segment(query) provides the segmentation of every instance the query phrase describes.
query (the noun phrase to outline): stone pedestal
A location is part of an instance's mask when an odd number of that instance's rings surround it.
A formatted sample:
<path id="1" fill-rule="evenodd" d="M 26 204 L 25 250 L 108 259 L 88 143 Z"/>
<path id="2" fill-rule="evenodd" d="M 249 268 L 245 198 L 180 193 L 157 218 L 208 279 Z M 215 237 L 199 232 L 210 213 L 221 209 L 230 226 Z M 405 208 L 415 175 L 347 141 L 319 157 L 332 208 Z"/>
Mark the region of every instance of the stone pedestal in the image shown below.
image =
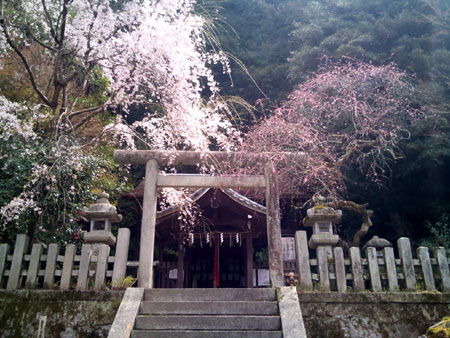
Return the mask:
<path id="1" fill-rule="evenodd" d="M 97 230 L 99 231 L 89 232 L 84 235 L 84 239 L 86 243 L 92 244 L 94 246 L 97 244 L 106 244 L 110 246 L 115 244 L 116 242 L 116 238 L 111 232 L 104 230 Z"/>
<path id="2" fill-rule="evenodd" d="M 316 249 L 316 251 L 319 247 L 323 247 L 326 251 L 329 258 L 333 258 L 333 246 L 337 244 L 339 237 L 338 235 L 328 234 L 313 234 L 310 239 L 308 243 L 308 244 L 311 249 Z"/>

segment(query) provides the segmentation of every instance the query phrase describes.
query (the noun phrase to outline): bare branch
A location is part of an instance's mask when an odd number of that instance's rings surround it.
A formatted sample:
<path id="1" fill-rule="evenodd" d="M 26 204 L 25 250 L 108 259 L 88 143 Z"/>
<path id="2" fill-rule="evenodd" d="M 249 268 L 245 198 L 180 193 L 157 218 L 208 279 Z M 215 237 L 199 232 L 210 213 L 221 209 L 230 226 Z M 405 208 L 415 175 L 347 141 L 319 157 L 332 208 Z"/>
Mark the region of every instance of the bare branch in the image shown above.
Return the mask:
<path id="1" fill-rule="evenodd" d="M 60 41 L 59 45 L 62 47 L 63 44 L 65 39 L 65 33 L 67 20 L 67 16 L 68 10 L 67 6 L 70 1 L 71 0 L 64 0 L 63 2 L 63 6 L 61 22 L 60 37 Z"/>
<path id="2" fill-rule="evenodd" d="M 33 40 L 39 44 L 41 46 L 45 48 L 54 52 L 58 52 L 57 51 L 55 48 L 48 45 L 39 40 L 32 32 L 31 29 L 30 30 L 27 26 L 27 33 L 31 36 Z"/>
<path id="3" fill-rule="evenodd" d="M 87 122 L 93 117 L 104 109 L 104 105 L 100 105 L 102 106 L 99 106 L 92 108 L 85 109 L 85 112 L 88 112 L 87 116 L 81 120 L 81 121 L 74 125 L 73 124 L 73 129 L 76 129 L 80 127 Z M 71 117 L 70 115 L 69 118 L 73 117 L 73 115 L 74 113 L 81 114 L 79 110 L 78 112 L 71 113 Z"/>
<path id="4" fill-rule="evenodd" d="M 367 209 L 369 203 L 362 204 L 358 204 L 354 202 L 350 201 L 337 201 L 332 203 L 333 208 L 345 209 L 358 214 L 362 216 L 362 222 L 361 227 L 356 233 L 353 238 L 352 247 L 359 247 L 361 238 L 366 235 L 369 229 L 372 225 L 371 216 L 373 215 L 373 211 Z"/>
<path id="5" fill-rule="evenodd" d="M 55 31 L 52 19 L 47 9 L 46 2 L 45 0 L 42 0 L 42 3 L 45 17 L 50 29 L 50 32 L 56 43 L 59 44 L 58 38 Z"/>
<path id="6" fill-rule="evenodd" d="M 75 116 L 85 113 L 97 113 L 101 111 L 105 108 L 105 104 L 102 104 L 95 107 L 88 108 L 73 112 L 69 114 L 69 118 L 73 118 Z"/>

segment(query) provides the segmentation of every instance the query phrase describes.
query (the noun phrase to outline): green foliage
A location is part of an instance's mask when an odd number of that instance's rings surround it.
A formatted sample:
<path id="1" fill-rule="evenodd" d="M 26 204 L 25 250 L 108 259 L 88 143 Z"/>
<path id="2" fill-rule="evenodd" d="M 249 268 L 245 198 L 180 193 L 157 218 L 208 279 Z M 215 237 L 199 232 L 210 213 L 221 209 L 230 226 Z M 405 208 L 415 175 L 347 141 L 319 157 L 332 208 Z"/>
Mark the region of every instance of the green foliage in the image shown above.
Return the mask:
<path id="1" fill-rule="evenodd" d="M 392 1 L 382 0 L 372 1 L 354 0 L 338 2 L 325 0 L 303 1 L 304 6 L 299 12 L 295 29 L 291 33 L 295 46 L 289 59 L 290 77 L 298 82 L 304 80 L 308 73 L 316 70 L 323 55 L 337 59 L 347 56 L 381 65 L 392 60 L 419 78 L 420 82 L 433 82 L 441 88 L 425 95 L 433 97 L 433 102 L 450 100 L 449 83 L 450 76 L 449 59 L 445 57 L 450 47 L 450 28 L 447 20 L 450 7 L 448 2 L 420 0 L 396 0 Z"/>
<path id="2" fill-rule="evenodd" d="M 412 127 L 409 139 L 399 145 L 399 154 L 403 154 L 391 168 L 391 175 L 383 190 L 370 183 L 363 183 L 365 177 L 355 166 L 346 168 L 347 197 L 359 203 L 369 202 L 374 213 L 372 231 L 394 241 L 400 236 L 410 236 L 416 239 L 435 234 L 424 225 L 427 219 L 432 227 L 442 223 L 440 216 L 450 211 L 450 129 L 447 115 L 450 111 L 450 3 L 446 0 L 245 0 L 227 0 L 218 2 L 223 8 L 219 14 L 223 17 L 223 28 L 219 33 L 223 49 L 240 59 L 270 100 L 265 100 L 255 115 L 271 114 L 274 104 L 285 98 L 295 84 L 308 78 L 317 68 L 325 54 L 336 59 L 345 54 L 378 65 L 393 61 L 410 74 L 416 74 L 415 104 L 428 111 L 429 115 L 418 125 Z M 19 201 L 32 200 L 34 204 L 23 210 L 18 219 L 8 222 L 2 217 L 4 227 L 0 232 L 0 240 L 13 241 L 16 232 L 35 233 L 38 239 L 49 241 L 71 241 L 81 225 L 77 212 L 92 200 L 93 194 L 105 190 L 113 196 L 118 196 L 124 187 L 119 168 L 112 160 L 113 146 L 102 145 L 89 148 L 79 148 L 77 139 L 67 135 L 58 140 L 46 133 L 56 123 L 45 117 L 30 120 L 30 111 L 25 109 L 16 112 L 16 116 L 33 127 L 36 138 L 26 139 L 20 133 L 0 142 L 0 209 L 18 197 Z M 0 71 L 0 93 L 15 101 L 38 102 L 25 71 L 17 66 L 17 59 L 10 55 L 3 60 L 4 66 Z M 97 66 L 85 77 L 80 73 L 68 90 L 70 102 L 86 78 L 88 85 L 78 97 L 77 108 L 92 107 L 106 103 L 111 86 Z M 265 97 L 237 63 L 232 63 L 234 86 L 222 91 L 223 95 L 238 95 L 253 104 Z M 40 46 L 33 44 L 29 35 L 30 46 L 28 57 L 40 86 L 45 89 L 53 72 Z M 138 223 L 139 206 L 131 201 L 120 200 L 118 207 L 124 218 L 123 224 L 131 226 Z M 112 115 L 106 110 L 97 115 L 101 123 L 87 124 L 95 137 L 100 131 L 98 127 L 112 122 Z M 18 14 L 18 20 L 31 24 L 39 36 L 44 33 L 43 23 L 32 19 L 32 12 Z M 245 130 L 255 117 L 243 109 L 237 112 Z M 352 234 L 360 225 L 359 218 L 345 223 L 344 233 Z M 126 120 L 131 123 L 143 116 L 143 107 L 141 111 L 134 108 Z M 13 0 L 5 8 L 5 17 L 14 8 L 21 8 L 19 0 Z M 65 64 L 68 72 L 79 71 L 80 64 Z M 114 10 L 123 8 L 124 0 L 113 1 Z M 231 83 L 227 75 L 221 75 L 220 82 L 226 85 Z M 199 6 L 218 6 L 203 0 Z M 77 159 L 81 167 L 75 170 L 73 159 Z M 218 65 L 215 70 L 218 75 L 224 70 Z M 42 169 L 44 165 L 48 168 L 48 174 L 43 175 Z M 85 116 L 77 116 L 72 122 L 76 123 Z M 143 173 L 136 172 L 135 177 L 141 179 Z M 0 123 L 0 138 L 4 132 Z M 77 193 L 71 195 L 72 185 Z M 282 222 L 291 222 L 286 216 Z M 211 18 L 217 15 L 211 12 Z"/>
<path id="3" fill-rule="evenodd" d="M 349 168 L 346 177 L 347 193 L 353 201 L 360 203 L 369 202 L 370 209 L 374 211 L 372 220 L 374 224 L 366 238 L 370 238 L 373 235 L 378 235 L 394 242 L 401 236 L 411 237 L 415 243 L 420 245 L 420 241 L 429 235 L 429 230 L 423 225 L 428 221 L 433 224 L 439 221 L 442 214 L 447 213 L 450 209 L 450 177 L 448 168 L 450 167 L 450 145 L 448 116 L 439 115 L 430 115 L 411 128 L 411 135 L 409 139 L 402 142 L 399 148 L 402 155 L 391 167 L 392 172 L 384 186 L 380 188 L 373 184 L 364 182 L 364 176 L 355 168 Z M 358 229 L 358 220 L 346 220 L 343 226 L 345 234 L 351 229 Z"/>
<path id="4" fill-rule="evenodd" d="M 41 117 L 35 110 L 29 110 L 16 104 L 10 103 L 2 98 L 0 110 L 0 133 L 0 157 L 2 161 L 2 169 L 0 173 L 0 219 L 2 226 L 0 233 L 0 242 L 13 242 L 17 233 L 26 233 L 32 238 L 48 243 L 55 243 L 81 242 L 82 236 L 81 209 L 94 200 L 94 193 L 105 191 L 115 196 L 119 195 L 125 186 L 125 182 L 120 179 L 120 171 L 117 165 L 113 163 L 112 148 L 81 148 L 79 141 L 70 135 L 61 135 L 57 141 L 45 135 L 39 135 L 33 131 Z"/>
<path id="5" fill-rule="evenodd" d="M 122 281 L 118 282 L 113 282 L 111 286 L 112 289 L 115 290 L 122 290 L 132 286 L 136 283 L 137 279 L 131 276 L 126 276 Z"/>
<path id="6" fill-rule="evenodd" d="M 18 161 L 14 158 L 16 154 L 9 154 L 8 167 L 3 171 L 0 177 L 2 202 L 1 206 L 3 227 L 0 235 L 3 241 L 8 240 L 12 241 L 16 233 L 26 233 L 46 243 L 53 242 L 63 243 L 75 241 L 76 242 L 82 239 L 80 217 L 81 208 L 95 198 L 91 192 L 102 166 L 102 160 L 94 156 L 77 152 L 71 139 L 61 140 L 56 147 L 40 139 L 33 144 L 30 155 Z M 10 182 L 17 182 L 11 186 Z"/>
<path id="7" fill-rule="evenodd" d="M 104 104 L 108 100 L 108 96 L 110 84 L 110 82 L 103 74 L 100 67 L 96 66 L 89 75 L 89 84 L 86 89 L 86 96 L 78 100 L 81 106 L 89 107 L 93 107 L 98 106 Z M 79 85 L 82 86 L 81 82 Z"/>
<path id="8" fill-rule="evenodd" d="M 430 236 L 424 239 L 420 243 L 420 245 L 430 247 L 436 247 L 441 246 L 445 248 L 448 256 L 450 253 L 450 214 L 442 214 L 439 220 L 433 224 L 429 222 L 425 223 L 426 228 L 430 231 Z"/>
<path id="9" fill-rule="evenodd" d="M 222 78 L 220 82 L 224 84 L 224 90 L 225 94 L 241 96 L 253 105 L 258 99 L 264 98 L 264 94 L 273 101 L 278 101 L 286 96 L 292 89 L 291 83 L 287 80 L 288 70 L 286 61 L 291 49 L 289 34 L 293 28 L 293 24 L 299 5 L 297 0 L 272 1 L 268 0 L 251 0 L 245 1 L 233 0 L 223 2 L 221 14 L 226 22 L 220 36 L 223 48 L 243 62 L 249 73 L 260 87 L 262 92 L 256 87 L 246 72 L 237 63 L 232 63 L 233 87 L 228 87 L 229 80 Z"/>
<path id="10" fill-rule="evenodd" d="M 450 316 L 449 318 L 448 316 L 443 318 L 440 322 L 433 325 L 427 329 L 426 333 L 426 337 L 433 338 L 442 338 L 449 337 L 450 335 Z"/>

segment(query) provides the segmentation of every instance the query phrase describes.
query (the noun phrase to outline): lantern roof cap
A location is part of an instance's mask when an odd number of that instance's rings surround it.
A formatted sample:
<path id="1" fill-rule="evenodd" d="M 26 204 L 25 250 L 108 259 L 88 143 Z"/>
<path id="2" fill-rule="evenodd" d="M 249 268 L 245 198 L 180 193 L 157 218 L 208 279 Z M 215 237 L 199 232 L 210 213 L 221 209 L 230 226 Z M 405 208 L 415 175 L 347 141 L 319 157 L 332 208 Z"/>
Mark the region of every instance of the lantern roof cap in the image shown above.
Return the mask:
<path id="1" fill-rule="evenodd" d="M 320 221 L 329 221 L 333 224 L 337 223 L 341 220 L 342 214 L 342 210 L 337 210 L 327 205 L 326 198 L 320 195 L 321 194 L 317 194 L 313 196 L 314 206 L 307 210 L 307 216 L 303 220 L 303 224 L 309 227 L 313 226 L 315 222 Z"/>
<path id="2" fill-rule="evenodd" d="M 110 204 L 109 199 L 109 194 L 103 192 L 97 195 L 97 199 L 95 203 L 83 209 L 83 216 L 87 218 L 88 220 L 101 218 L 108 219 L 112 223 L 116 223 L 122 221 L 122 215 L 118 214 L 116 207 Z"/>

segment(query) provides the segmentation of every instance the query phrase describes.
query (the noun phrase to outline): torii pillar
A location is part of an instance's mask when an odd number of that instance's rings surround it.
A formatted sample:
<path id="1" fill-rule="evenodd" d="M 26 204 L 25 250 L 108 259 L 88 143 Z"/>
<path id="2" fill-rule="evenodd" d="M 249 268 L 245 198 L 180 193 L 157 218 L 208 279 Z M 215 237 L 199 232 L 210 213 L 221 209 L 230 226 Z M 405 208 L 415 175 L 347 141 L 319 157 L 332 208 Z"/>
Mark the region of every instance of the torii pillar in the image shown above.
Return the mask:
<path id="1" fill-rule="evenodd" d="M 265 166 L 266 192 L 266 211 L 267 233 L 269 257 L 269 270 L 271 283 L 272 287 L 280 287 L 285 286 L 284 276 L 283 255 L 282 249 L 281 230 L 280 217 L 279 198 L 277 174 L 272 162 L 268 162 Z"/>
<path id="2" fill-rule="evenodd" d="M 120 164 L 145 164 L 146 168 L 140 248 L 138 275 L 138 286 L 144 288 L 153 288 L 153 263 L 156 221 L 157 187 L 181 187 L 204 188 L 208 187 L 225 188 L 266 188 L 266 211 L 269 258 L 269 270 L 272 287 L 279 287 L 284 286 L 284 275 L 281 234 L 277 174 L 273 164 L 268 160 L 274 153 L 207 152 L 181 151 L 164 152 L 160 151 L 137 151 L 115 150 L 114 155 L 115 161 Z M 230 161 L 236 163 L 259 161 L 265 161 L 265 176 L 244 176 L 240 177 L 197 175 L 158 175 L 159 165 L 194 165 L 207 160 L 216 161 Z M 283 155 L 302 161 L 306 155 L 302 153 L 284 153 Z"/>
<path id="3" fill-rule="evenodd" d="M 146 164 L 144 187 L 143 209 L 142 218 L 139 259 L 138 274 L 138 286 L 144 288 L 153 288 L 153 267 L 154 255 L 155 237 L 156 223 L 157 201 L 157 178 L 159 166 L 158 163 L 155 159 L 151 159 Z"/>

